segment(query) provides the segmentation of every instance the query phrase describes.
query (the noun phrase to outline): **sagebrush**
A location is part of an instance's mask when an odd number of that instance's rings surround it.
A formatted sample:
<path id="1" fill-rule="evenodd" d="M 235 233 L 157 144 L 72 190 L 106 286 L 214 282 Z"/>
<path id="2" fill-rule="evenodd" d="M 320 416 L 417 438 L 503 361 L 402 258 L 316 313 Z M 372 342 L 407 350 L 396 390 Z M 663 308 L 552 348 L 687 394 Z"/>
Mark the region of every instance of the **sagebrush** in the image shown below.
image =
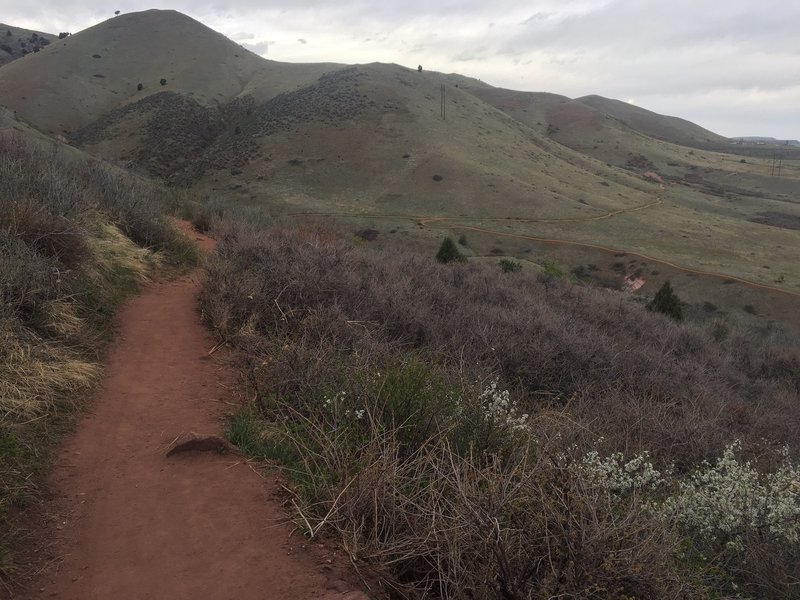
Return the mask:
<path id="1" fill-rule="evenodd" d="M 749 461 L 761 481 L 792 467 L 800 431 L 800 362 L 789 350 L 753 348 L 745 339 L 716 340 L 699 326 L 683 325 L 649 311 L 630 296 L 519 272 L 510 278 L 494 266 L 469 263 L 439 264 L 430 257 L 384 252 L 350 244 L 332 231 L 313 227 L 259 231 L 233 227 L 226 230 L 204 286 L 202 301 L 206 316 L 221 337 L 239 349 L 243 369 L 256 400 L 236 421 L 235 435 L 252 453 L 281 460 L 295 485 L 298 521 L 313 535 L 336 534 L 355 560 L 364 560 L 383 572 L 386 586 L 405 595 L 489 598 L 678 598 L 745 592 L 760 597 L 798 597 L 797 542 L 772 536 L 758 536 L 758 545 L 727 551 L 669 507 L 690 504 L 689 482 L 699 479 L 736 442 L 738 460 Z"/>

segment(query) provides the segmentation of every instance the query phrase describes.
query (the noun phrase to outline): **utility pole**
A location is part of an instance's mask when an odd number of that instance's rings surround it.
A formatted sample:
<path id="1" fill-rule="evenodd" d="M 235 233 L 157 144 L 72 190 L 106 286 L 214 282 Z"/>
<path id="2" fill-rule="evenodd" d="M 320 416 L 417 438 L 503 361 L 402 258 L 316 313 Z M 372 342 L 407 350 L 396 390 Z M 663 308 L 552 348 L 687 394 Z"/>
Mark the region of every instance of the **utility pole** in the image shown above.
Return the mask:
<path id="1" fill-rule="evenodd" d="M 780 177 L 782 168 L 782 154 L 774 154 L 772 160 L 771 175 Z"/>
<path id="2" fill-rule="evenodd" d="M 440 93 L 441 101 L 441 118 L 446 121 L 446 95 L 445 86 L 443 83 L 441 86 L 441 95 Z"/>

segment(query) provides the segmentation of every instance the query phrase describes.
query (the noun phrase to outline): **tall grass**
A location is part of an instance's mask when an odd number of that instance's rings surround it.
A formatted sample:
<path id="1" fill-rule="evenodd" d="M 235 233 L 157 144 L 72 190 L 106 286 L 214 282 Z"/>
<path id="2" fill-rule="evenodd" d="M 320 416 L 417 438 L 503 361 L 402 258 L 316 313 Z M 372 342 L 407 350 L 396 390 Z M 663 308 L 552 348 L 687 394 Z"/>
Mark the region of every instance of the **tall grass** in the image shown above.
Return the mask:
<path id="1" fill-rule="evenodd" d="M 162 192 L 155 185 L 112 168 L 33 141 L 18 134 L 0 135 L 0 365 L 0 530 L 11 531 L 8 515 L 14 506 L 23 506 L 35 487 L 35 475 L 44 467 L 53 432 L 59 431 L 81 396 L 97 378 L 101 370 L 95 360 L 109 320 L 116 306 L 150 276 L 154 268 L 164 263 L 185 264 L 196 262 L 197 252 L 164 216 Z M 5 539 L 0 539 L 0 576 L 7 575 L 14 565 Z"/>
<path id="2" fill-rule="evenodd" d="M 800 575 L 796 562 L 798 543 L 789 524 L 770 522 L 773 533 L 762 531 L 764 521 L 740 521 L 748 539 L 758 541 L 758 557 L 769 551 L 771 562 L 760 561 L 744 545 L 730 551 L 695 526 L 675 515 L 693 510 L 721 526 L 726 517 L 719 504 L 704 505 L 697 499 L 724 496 L 721 484 L 693 495 L 680 491 L 687 481 L 729 481 L 726 476 L 710 477 L 707 470 L 737 441 L 737 464 L 749 464 L 766 478 L 770 472 L 791 473 L 800 436 L 800 363 L 797 356 L 779 349 L 757 350 L 741 338 L 719 342 L 699 328 L 655 315 L 627 295 L 540 279 L 524 272 L 507 273 L 479 264 L 439 265 L 430 257 L 383 253 L 348 243 L 329 231 L 313 228 L 257 230 L 229 229 L 210 264 L 202 298 L 205 315 L 221 337 L 240 350 L 240 361 L 257 400 L 232 423 L 232 434 L 256 454 L 281 460 L 295 484 L 297 521 L 312 535 L 337 535 L 352 556 L 381 570 L 387 586 L 404 595 L 487 598 L 575 597 L 580 598 L 655 598 L 700 597 L 743 590 L 761 597 L 796 597 Z M 744 495 L 743 514 L 778 514 L 755 507 L 771 488 L 756 475 Z M 773 504 L 785 506 L 785 519 L 800 519 L 800 497 L 785 485 Z"/>

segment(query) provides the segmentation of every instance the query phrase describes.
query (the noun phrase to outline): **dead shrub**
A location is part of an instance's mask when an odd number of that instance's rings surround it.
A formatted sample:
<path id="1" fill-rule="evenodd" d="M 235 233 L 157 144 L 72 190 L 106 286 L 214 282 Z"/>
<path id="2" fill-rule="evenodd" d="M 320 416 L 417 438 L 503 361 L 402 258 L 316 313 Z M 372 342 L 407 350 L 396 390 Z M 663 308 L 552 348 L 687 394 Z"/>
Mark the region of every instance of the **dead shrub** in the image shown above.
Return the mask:
<path id="1" fill-rule="evenodd" d="M 10 235 L 18 238 L 44 255 L 56 259 L 68 268 L 76 268 L 86 257 L 88 250 L 85 241 L 85 232 L 74 222 L 64 216 L 51 213 L 38 202 L 29 199 L 5 204 L 0 215 L 0 229 L 4 230 Z"/>

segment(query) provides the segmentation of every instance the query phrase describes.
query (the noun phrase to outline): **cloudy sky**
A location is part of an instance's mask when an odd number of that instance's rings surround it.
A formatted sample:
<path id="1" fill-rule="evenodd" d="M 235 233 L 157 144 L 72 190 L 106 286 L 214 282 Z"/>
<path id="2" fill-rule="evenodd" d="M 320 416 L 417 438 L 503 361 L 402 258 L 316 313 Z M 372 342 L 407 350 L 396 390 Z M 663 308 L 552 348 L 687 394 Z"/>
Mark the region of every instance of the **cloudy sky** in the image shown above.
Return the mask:
<path id="1" fill-rule="evenodd" d="M 87 0 L 39 0 L 35 2 L 0 0 L 0 20 L 16 25 L 51 32 L 78 31 L 112 15 L 114 10 L 128 12 L 150 8 L 171 8 L 184 12 L 269 59 L 285 61 L 390 62 L 473 76 L 494 85 L 516 89 L 559 93 L 572 97 L 594 94 L 621 99 L 658 112 L 681 116 L 726 136 L 761 135 L 800 140 L 800 0 L 367 0 L 177 0 L 165 5 L 156 0 L 121 0 L 115 5 Z"/>

